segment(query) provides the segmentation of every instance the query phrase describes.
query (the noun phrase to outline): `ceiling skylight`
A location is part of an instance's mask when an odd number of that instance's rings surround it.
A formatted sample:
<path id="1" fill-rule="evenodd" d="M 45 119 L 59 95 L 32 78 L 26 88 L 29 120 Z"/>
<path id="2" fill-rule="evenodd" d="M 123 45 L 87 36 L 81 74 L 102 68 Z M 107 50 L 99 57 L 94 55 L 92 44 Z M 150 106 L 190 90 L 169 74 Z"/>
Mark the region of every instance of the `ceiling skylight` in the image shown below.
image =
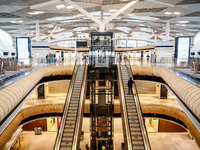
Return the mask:
<path id="1" fill-rule="evenodd" d="M 132 28 L 124 27 L 117 27 L 116 29 L 126 32 L 129 32 L 131 29 Z"/>
<path id="2" fill-rule="evenodd" d="M 129 17 L 129 18 L 141 20 L 156 20 L 160 18 L 158 18 L 147 16 L 136 16 L 134 17 Z"/>
<path id="3" fill-rule="evenodd" d="M 77 27 L 79 28 L 75 28 L 72 30 L 77 31 L 83 31 L 88 30 L 88 27 Z"/>
<path id="4" fill-rule="evenodd" d="M 56 17 L 47 19 L 45 20 L 54 21 L 65 20 L 74 19 L 74 17 Z"/>
<path id="5" fill-rule="evenodd" d="M 29 14 L 34 15 L 43 14 L 45 12 L 39 11 L 31 11 L 33 12 L 29 12 Z"/>

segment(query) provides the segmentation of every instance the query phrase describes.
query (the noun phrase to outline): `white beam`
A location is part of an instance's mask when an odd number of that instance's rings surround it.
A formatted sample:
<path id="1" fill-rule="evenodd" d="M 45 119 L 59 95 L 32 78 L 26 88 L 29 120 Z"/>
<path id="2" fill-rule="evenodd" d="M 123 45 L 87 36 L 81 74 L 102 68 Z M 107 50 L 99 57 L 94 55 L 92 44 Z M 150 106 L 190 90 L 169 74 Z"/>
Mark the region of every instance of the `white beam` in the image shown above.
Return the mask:
<path id="1" fill-rule="evenodd" d="M 166 27 L 166 41 L 169 41 L 170 28 L 170 20 L 167 20 Z"/>
<path id="2" fill-rule="evenodd" d="M 96 4 L 83 2 L 74 2 L 77 4 L 89 5 L 94 6 L 102 6 L 100 4 Z"/>
<path id="3" fill-rule="evenodd" d="M 85 10 L 74 2 L 73 2 L 70 0 L 63 0 L 73 6 L 75 8 L 89 18 L 95 22 L 100 25 L 101 23 L 101 21 L 96 18 Z"/>
<path id="4" fill-rule="evenodd" d="M 38 9 L 36 8 L 42 7 L 53 4 L 60 2 L 62 0 L 52 0 L 47 2 L 46 2 L 34 5 L 30 6 L 30 9 Z"/>
<path id="5" fill-rule="evenodd" d="M 145 0 L 147 1 L 156 3 L 164 5 L 171 7 L 174 7 L 174 5 L 167 3 L 154 0 Z"/>
<path id="6" fill-rule="evenodd" d="M 113 19 L 119 15 L 127 9 L 137 2 L 139 1 L 137 0 L 135 1 L 133 1 L 127 4 L 116 12 L 108 18 L 105 20 L 104 20 L 103 24 L 104 22 L 104 25 L 108 23 L 113 20 Z"/>
<path id="7" fill-rule="evenodd" d="M 39 24 L 39 22 L 40 21 L 36 20 L 36 41 L 40 41 L 40 37 L 39 39 L 40 35 Z"/>

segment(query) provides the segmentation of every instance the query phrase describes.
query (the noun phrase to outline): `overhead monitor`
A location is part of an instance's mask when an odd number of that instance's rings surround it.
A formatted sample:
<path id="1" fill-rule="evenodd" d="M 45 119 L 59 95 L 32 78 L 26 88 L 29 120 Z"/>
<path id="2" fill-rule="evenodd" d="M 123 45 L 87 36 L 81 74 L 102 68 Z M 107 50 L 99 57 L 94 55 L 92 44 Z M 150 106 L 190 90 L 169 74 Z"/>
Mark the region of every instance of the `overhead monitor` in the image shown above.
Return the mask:
<path id="1" fill-rule="evenodd" d="M 182 36 L 184 37 L 177 37 L 175 40 L 175 58 L 179 59 L 177 61 L 179 62 L 188 61 L 188 60 L 190 56 L 190 49 L 191 37 L 187 36 Z"/>
<path id="2" fill-rule="evenodd" d="M 87 47 L 87 41 L 77 41 L 77 48 L 83 48 Z"/>
<path id="3" fill-rule="evenodd" d="M 3 52 L 4 57 L 5 56 L 8 56 L 9 54 L 9 52 Z"/>
<path id="4" fill-rule="evenodd" d="M 16 45 L 17 57 L 16 55 L 17 59 L 20 59 L 18 60 L 22 61 L 26 64 L 29 64 L 29 60 L 28 60 L 31 56 L 31 51 L 30 47 L 31 49 L 30 38 L 28 37 L 17 37 L 16 40 Z"/>

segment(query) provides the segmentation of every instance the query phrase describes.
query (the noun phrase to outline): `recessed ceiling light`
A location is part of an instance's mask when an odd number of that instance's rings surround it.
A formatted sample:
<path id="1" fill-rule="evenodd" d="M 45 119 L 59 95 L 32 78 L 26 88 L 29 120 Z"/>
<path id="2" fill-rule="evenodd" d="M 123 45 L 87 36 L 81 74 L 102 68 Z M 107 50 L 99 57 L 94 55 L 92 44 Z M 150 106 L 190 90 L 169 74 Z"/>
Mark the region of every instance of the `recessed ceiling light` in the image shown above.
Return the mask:
<path id="1" fill-rule="evenodd" d="M 167 15 L 173 14 L 170 12 L 165 12 L 166 16 Z"/>
<path id="2" fill-rule="evenodd" d="M 127 14 L 130 16 L 135 16 L 135 14 Z"/>
<path id="3" fill-rule="evenodd" d="M 112 9 L 114 10 L 109 10 L 109 12 L 116 12 L 118 10 L 116 9 Z"/>
<path id="4" fill-rule="evenodd" d="M 65 8 L 70 9 L 75 8 L 72 6 L 68 6 Z"/>
<path id="5" fill-rule="evenodd" d="M 55 27 L 52 25 L 48 25 L 50 26 L 46 26 L 49 28 Z"/>
<path id="6" fill-rule="evenodd" d="M 45 12 L 39 11 L 32 11 L 34 12 L 29 12 L 29 14 L 34 15 L 43 14 Z"/>
<path id="7" fill-rule="evenodd" d="M 180 26 L 180 24 L 175 24 L 178 26 Z"/>
<path id="8" fill-rule="evenodd" d="M 31 28 L 34 28 L 36 26 L 31 26 Z"/>
<path id="9" fill-rule="evenodd" d="M 59 9 L 64 8 L 66 6 L 62 4 L 60 5 L 55 6 Z"/>
<path id="10" fill-rule="evenodd" d="M 143 24 L 139 24 L 139 26 L 146 26 Z"/>
<path id="11" fill-rule="evenodd" d="M 16 21 L 11 21 L 11 23 L 16 23 Z"/>
<path id="12" fill-rule="evenodd" d="M 181 26 L 186 26 L 186 24 L 182 24 Z"/>
<path id="13" fill-rule="evenodd" d="M 178 15 L 182 14 L 179 12 L 174 12 L 173 14 Z"/>
<path id="14" fill-rule="evenodd" d="M 189 23 L 189 21 L 178 21 L 178 23 Z"/>
<path id="15" fill-rule="evenodd" d="M 19 21 L 17 22 L 20 23 L 25 22 L 21 20 Z"/>
<path id="16" fill-rule="evenodd" d="M 82 14 L 78 14 L 77 16 L 81 17 L 85 15 Z"/>

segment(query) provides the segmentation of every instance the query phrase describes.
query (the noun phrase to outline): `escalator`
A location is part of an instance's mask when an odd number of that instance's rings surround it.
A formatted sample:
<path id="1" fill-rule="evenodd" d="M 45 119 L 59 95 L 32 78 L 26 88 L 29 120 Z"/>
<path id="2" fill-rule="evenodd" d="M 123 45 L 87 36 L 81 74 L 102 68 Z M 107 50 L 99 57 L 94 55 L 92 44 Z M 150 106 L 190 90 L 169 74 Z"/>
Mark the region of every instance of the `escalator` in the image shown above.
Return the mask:
<path id="1" fill-rule="evenodd" d="M 86 83 L 87 70 L 86 72 L 87 67 L 86 65 L 82 66 L 75 65 L 75 66 L 72 79 L 70 85 L 66 101 L 64 108 L 61 126 L 57 136 L 56 141 L 54 148 L 54 150 L 77 150 L 79 149 L 80 133 L 82 125 L 83 113 L 85 94 L 86 88 L 85 88 L 87 81 Z"/>
<path id="2" fill-rule="evenodd" d="M 119 90 L 120 96 L 120 101 L 121 105 L 122 117 L 124 136 L 125 144 L 125 149 L 130 150 L 150 150 L 150 146 L 147 133 L 142 119 L 142 115 L 141 108 L 137 91 L 135 84 L 134 83 L 133 90 L 133 95 L 128 95 L 128 88 L 127 84 L 129 79 L 131 76 L 130 69 L 128 66 L 124 65 L 123 66 L 119 65 L 118 70 L 119 80 L 118 80 L 120 87 L 120 92 Z"/>

